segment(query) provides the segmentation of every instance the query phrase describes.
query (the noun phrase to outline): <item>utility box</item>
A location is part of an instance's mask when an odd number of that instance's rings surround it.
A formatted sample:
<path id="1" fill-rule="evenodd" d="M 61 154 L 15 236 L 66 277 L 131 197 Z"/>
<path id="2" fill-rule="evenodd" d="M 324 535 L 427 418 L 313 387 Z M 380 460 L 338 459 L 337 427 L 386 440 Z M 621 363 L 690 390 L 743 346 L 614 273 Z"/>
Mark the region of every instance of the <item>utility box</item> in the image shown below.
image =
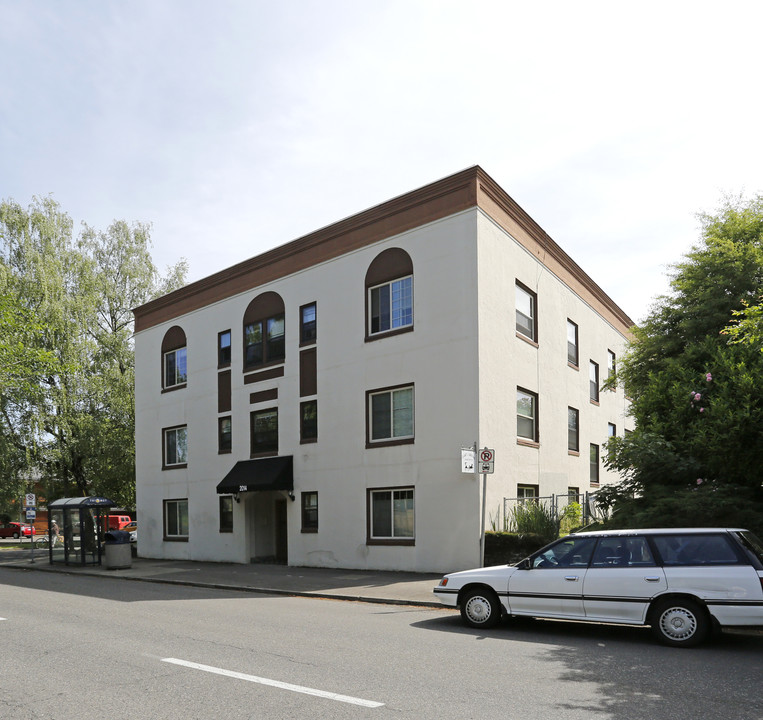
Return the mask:
<path id="1" fill-rule="evenodd" d="M 105 551 L 104 562 L 105 569 L 123 569 L 131 567 L 132 557 L 130 537 L 130 533 L 119 530 L 113 530 L 106 533 L 104 539 L 104 547 Z"/>

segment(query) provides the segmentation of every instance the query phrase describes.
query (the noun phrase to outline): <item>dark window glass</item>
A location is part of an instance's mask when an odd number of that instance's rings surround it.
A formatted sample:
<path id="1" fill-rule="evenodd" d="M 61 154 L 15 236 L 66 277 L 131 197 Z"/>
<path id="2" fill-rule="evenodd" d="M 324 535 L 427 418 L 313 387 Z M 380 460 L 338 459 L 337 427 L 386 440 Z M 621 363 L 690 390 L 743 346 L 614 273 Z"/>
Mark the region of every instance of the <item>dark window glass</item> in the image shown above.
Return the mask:
<path id="1" fill-rule="evenodd" d="M 590 399 L 595 402 L 599 402 L 599 365 L 591 360 L 589 366 L 589 371 Z"/>
<path id="2" fill-rule="evenodd" d="M 579 451 L 579 410 L 568 406 L 568 450 L 575 451 Z"/>
<path id="3" fill-rule="evenodd" d="M 517 435 L 518 437 L 534 441 L 538 441 L 537 404 L 537 395 L 528 391 L 517 388 Z"/>
<path id="4" fill-rule="evenodd" d="M 674 534 L 676 535 L 655 536 L 653 539 L 665 566 L 690 566 L 738 564 L 740 560 L 731 544 L 730 539 L 723 535 Z"/>
<path id="5" fill-rule="evenodd" d="M 180 384 L 186 383 L 187 379 L 187 350 L 185 347 L 165 353 L 165 389 Z"/>
<path id="6" fill-rule="evenodd" d="M 262 330 L 262 322 L 255 322 L 245 326 L 244 330 L 245 340 L 245 363 L 246 367 L 251 367 L 264 363 L 264 350 Z"/>
<path id="7" fill-rule="evenodd" d="M 231 331 L 227 330 L 218 334 L 218 366 L 222 367 L 225 366 L 230 365 L 231 359 Z"/>
<path id="8" fill-rule="evenodd" d="M 226 453 L 231 451 L 232 447 L 232 421 L 231 417 L 218 418 L 219 437 L 218 438 L 218 451 L 221 453 Z"/>
<path id="9" fill-rule="evenodd" d="M 219 532 L 224 533 L 233 532 L 233 497 L 228 495 L 229 496 L 220 496 L 219 503 Z"/>
<path id="10" fill-rule="evenodd" d="M 371 333 L 384 332 L 412 325 L 413 321 L 412 288 L 413 277 L 406 277 L 377 287 L 371 288 L 370 293 Z"/>
<path id="11" fill-rule="evenodd" d="M 275 409 L 266 410 L 251 412 L 251 454 L 255 455 L 263 453 L 278 453 L 278 411 L 276 407 Z"/>
<path id="12" fill-rule="evenodd" d="M 304 344 L 315 342 L 317 335 L 317 313 L 316 304 L 312 303 L 301 308 L 301 321 L 300 342 Z"/>
<path id="13" fill-rule="evenodd" d="M 569 363 L 576 366 L 578 365 L 578 327 L 574 322 L 567 320 L 567 337 L 568 359 Z"/>
<path id="14" fill-rule="evenodd" d="M 590 444 L 590 483 L 599 483 L 599 446 L 595 444 Z"/>
<path id="15" fill-rule="evenodd" d="M 534 341 L 537 341 L 537 334 L 536 330 L 537 316 L 536 312 L 537 298 L 535 294 L 518 284 L 517 283 L 515 296 L 516 304 L 516 332 Z"/>
<path id="16" fill-rule="evenodd" d="M 408 489 L 374 491 L 370 492 L 371 508 L 371 537 L 375 539 L 412 539 L 414 535 L 414 489 Z"/>
<path id="17" fill-rule="evenodd" d="M 304 492 L 301 494 L 302 512 L 302 531 L 318 531 L 318 492 Z"/>
<path id="18" fill-rule="evenodd" d="M 318 437 L 317 420 L 317 400 L 302 402 L 300 407 L 301 413 L 300 435 L 302 441 L 314 440 Z"/>

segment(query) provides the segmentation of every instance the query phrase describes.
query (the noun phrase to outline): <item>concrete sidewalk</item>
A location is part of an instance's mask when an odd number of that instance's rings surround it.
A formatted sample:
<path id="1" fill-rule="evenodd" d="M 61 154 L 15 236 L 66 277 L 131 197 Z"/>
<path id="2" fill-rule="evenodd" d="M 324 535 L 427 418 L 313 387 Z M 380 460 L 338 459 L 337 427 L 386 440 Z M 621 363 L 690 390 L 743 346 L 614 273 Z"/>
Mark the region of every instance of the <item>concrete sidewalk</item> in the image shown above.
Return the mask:
<path id="1" fill-rule="evenodd" d="M 176 584 L 270 594 L 279 594 L 371 602 L 412 605 L 443 608 L 431 592 L 442 576 L 437 574 L 296 567 L 266 564 L 240 564 L 132 558 L 132 567 L 124 569 L 106 569 L 102 566 L 78 566 L 59 564 L 50 564 L 46 555 L 35 551 L 35 563 L 25 551 L 0 551 L 0 568 L 10 568 L 159 583 Z"/>

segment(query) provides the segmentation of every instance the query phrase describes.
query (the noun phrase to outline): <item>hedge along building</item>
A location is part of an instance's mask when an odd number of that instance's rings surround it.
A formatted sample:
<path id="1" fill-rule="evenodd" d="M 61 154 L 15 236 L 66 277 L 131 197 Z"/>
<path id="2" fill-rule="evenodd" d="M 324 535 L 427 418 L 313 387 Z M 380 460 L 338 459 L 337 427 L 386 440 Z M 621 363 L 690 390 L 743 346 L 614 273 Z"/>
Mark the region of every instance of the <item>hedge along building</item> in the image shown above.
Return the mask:
<path id="1" fill-rule="evenodd" d="M 187 286 L 136 309 L 136 473 L 141 555 L 147 557 L 246 562 L 272 560 L 295 565 L 439 572 L 474 566 L 480 561 L 482 481 L 462 472 L 460 448 L 476 443 L 496 450 L 495 472 L 487 480 L 485 522 L 500 514 L 503 498 L 582 492 L 617 479 L 602 468 L 599 455 L 610 433 L 622 433 L 629 422 L 623 391 L 599 389 L 627 342 L 631 320 L 481 168 L 474 167 L 387 202 Z"/>

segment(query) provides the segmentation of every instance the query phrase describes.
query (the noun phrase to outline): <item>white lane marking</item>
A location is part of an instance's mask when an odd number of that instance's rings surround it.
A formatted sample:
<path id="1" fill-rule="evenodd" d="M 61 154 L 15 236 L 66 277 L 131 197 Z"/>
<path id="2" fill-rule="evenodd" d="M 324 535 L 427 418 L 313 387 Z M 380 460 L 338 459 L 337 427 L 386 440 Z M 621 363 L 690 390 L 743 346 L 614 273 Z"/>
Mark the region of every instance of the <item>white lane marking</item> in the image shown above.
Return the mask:
<path id="1" fill-rule="evenodd" d="M 382 707 L 384 703 L 367 700 L 292 684 L 214 667 L 174 658 L 163 658 L 161 661 L 224 676 L 247 681 L 314 696 L 330 699 L 341 702 L 367 707 Z"/>

